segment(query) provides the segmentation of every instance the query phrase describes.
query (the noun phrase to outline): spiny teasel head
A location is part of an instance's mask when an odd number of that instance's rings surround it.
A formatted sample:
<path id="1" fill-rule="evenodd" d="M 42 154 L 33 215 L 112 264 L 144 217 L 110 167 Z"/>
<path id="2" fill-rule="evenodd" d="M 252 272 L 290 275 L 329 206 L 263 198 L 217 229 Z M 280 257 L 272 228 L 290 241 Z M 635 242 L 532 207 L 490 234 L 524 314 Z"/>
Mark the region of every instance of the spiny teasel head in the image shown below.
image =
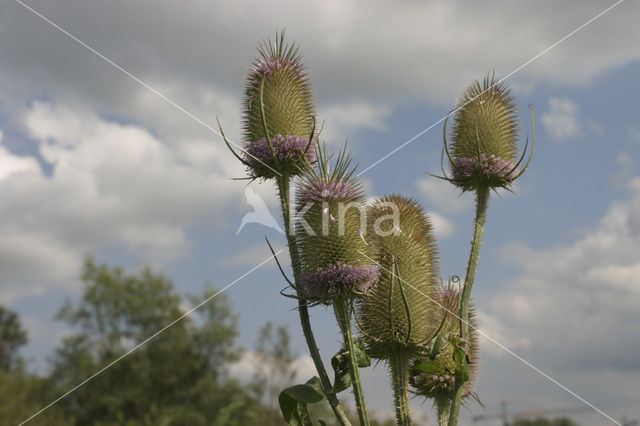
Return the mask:
<path id="1" fill-rule="evenodd" d="M 496 79 L 494 75 L 487 75 L 481 84 L 477 79 L 466 89 L 454 112 L 450 147 L 447 143 L 447 121 L 445 121 L 444 131 L 445 149 L 449 160 L 452 177 L 447 179 L 465 191 L 474 190 L 481 186 L 492 188 L 507 187 L 527 168 L 529 161 L 521 170 L 519 168 L 527 149 L 528 142 L 520 156 L 518 147 L 519 135 L 518 129 L 519 123 L 518 112 L 510 90 L 504 83 Z"/>
<path id="2" fill-rule="evenodd" d="M 302 289 L 306 297 L 317 302 L 329 304 L 335 299 L 341 297 L 349 298 L 369 292 L 376 284 L 380 273 L 377 265 L 369 259 L 372 257 L 371 247 L 367 241 L 364 197 L 361 185 L 353 174 L 355 169 L 350 166 L 350 156 L 345 146 L 340 152 L 333 168 L 330 168 L 330 157 L 325 146 L 318 149 L 316 167 L 309 170 L 302 178 L 297 190 L 297 209 L 302 219 L 296 223 L 296 236 L 300 248 L 302 273 L 301 280 Z"/>
<path id="3" fill-rule="evenodd" d="M 362 332 L 371 356 L 380 359 L 388 359 L 391 352 L 398 351 L 412 357 L 424 346 L 437 330 L 437 307 L 432 301 L 436 296 L 439 272 L 437 248 L 431 223 L 421 206 L 414 200 L 397 195 L 389 195 L 372 203 L 367 211 L 369 226 L 368 231 L 369 239 L 375 248 L 376 260 L 381 266 L 381 276 L 378 284 L 369 295 L 360 299 L 359 306 L 359 313 Z"/>
<path id="4" fill-rule="evenodd" d="M 291 175 L 299 174 L 309 162 L 313 162 L 316 142 L 314 133 L 315 115 L 312 89 L 302 61 L 302 56 L 297 46 L 292 43 L 285 43 L 283 31 L 276 35 L 275 41 L 262 42 L 258 47 L 258 55 L 249 69 L 245 90 L 243 121 L 245 148 L 245 157 L 251 177 L 270 178 L 277 176 L 275 172 Z"/>
<path id="5" fill-rule="evenodd" d="M 460 308 L 460 290 L 450 282 L 447 284 L 441 285 L 437 292 L 437 299 L 440 305 L 439 312 L 439 328 L 438 335 L 431 344 L 427 356 L 422 356 L 413 360 L 410 375 L 410 382 L 414 393 L 433 399 L 436 405 L 440 407 L 446 407 L 454 397 L 456 375 L 460 374 L 459 368 L 454 355 L 455 348 L 462 343 L 459 339 L 460 331 L 460 321 L 458 317 Z M 464 398 L 475 397 L 474 386 L 478 368 L 478 343 L 477 322 L 474 309 L 471 305 L 469 313 L 469 339 L 467 353 L 469 364 L 469 378 L 464 386 Z"/>

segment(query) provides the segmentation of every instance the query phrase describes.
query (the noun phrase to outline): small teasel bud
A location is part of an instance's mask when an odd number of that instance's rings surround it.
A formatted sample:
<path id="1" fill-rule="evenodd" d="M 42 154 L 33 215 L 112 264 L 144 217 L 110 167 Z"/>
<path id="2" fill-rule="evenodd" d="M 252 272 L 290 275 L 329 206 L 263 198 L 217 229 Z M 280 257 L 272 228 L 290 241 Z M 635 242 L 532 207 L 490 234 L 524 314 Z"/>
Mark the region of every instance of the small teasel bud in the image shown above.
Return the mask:
<path id="1" fill-rule="evenodd" d="M 380 359 L 388 359 L 391 353 L 400 351 L 407 356 L 411 356 L 420 350 L 437 328 L 436 317 L 438 309 L 429 299 L 435 299 L 439 273 L 437 248 L 433 234 L 433 229 L 429 219 L 419 204 L 414 200 L 397 195 L 390 195 L 372 202 L 367 212 L 369 227 L 368 232 L 369 240 L 375 248 L 376 260 L 381 266 L 381 275 L 378 285 L 370 294 L 360 300 L 360 314 L 362 329 L 371 356 Z"/>
<path id="2" fill-rule="evenodd" d="M 245 90 L 243 122 L 245 145 L 245 160 L 248 165 L 251 176 L 255 178 L 275 178 L 275 170 L 282 174 L 293 175 L 299 174 L 309 162 L 314 162 L 315 146 L 315 116 L 312 89 L 302 61 L 302 56 L 297 46 L 284 42 L 284 30 L 276 35 L 276 40 L 261 43 L 258 48 L 258 54 L 248 73 Z"/>
<path id="3" fill-rule="evenodd" d="M 329 162 L 329 155 L 325 145 L 318 152 L 317 167 L 308 171 L 303 177 L 297 191 L 297 210 L 306 212 L 296 225 L 296 236 L 301 253 L 302 287 L 305 294 L 309 299 L 322 303 L 330 304 L 337 298 L 350 298 L 357 295 L 368 293 L 377 282 L 380 273 L 379 268 L 370 258 L 374 255 L 361 234 L 361 230 L 366 228 L 366 209 L 362 187 L 353 173 L 355 169 L 350 166 L 350 155 L 345 148 L 340 152 L 332 171 Z"/>
<path id="4" fill-rule="evenodd" d="M 412 363 L 410 382 L 415 393 L 433 399 L 437 407 L 447 407 L 454 396 L 455 390 L 455 376 L 460 375 L 466 375 L 466 372 L 458 371 L 458 367 L 454 353 L 459 344 L 460 322 L 458 317 L 460 300 L 460 293 L 457 287 L 449 283 L 441 286 L 437 293 L 437 299 L 441 305 L 439 321 L 442 325 L 439 332 L 439 337 L 444 336 L 444 343 L 433 356 L 415 358 Z M 469 360 L 469 379 L 464 386 L 464 397 L 474 396 L 473 387 L 477 375 L 478 363 L 478 338 L 475 311 L 471 308 L 469 314 L 469 337 L 467 356 Z"/>
<path id="5" fill-rule="evenodd" d="M 505 84 L 497 80 L 494 75 L 486 76 L 482 83 L 476 80 L 465 90 L 454 113 L 450 147 L 447 146 L 445 121 L 445 148 L 449 159 L 452 176 L 449 180 L 465 191 L 475 189 L 481 186 L 492 188 L 509 186 L 523 171 L 518 169 L 524 155 L 518 159 L 519 155 L 518 141 L 519 137 L 518 127 L 519 123 L 517 108 L 509 90 Z"/>

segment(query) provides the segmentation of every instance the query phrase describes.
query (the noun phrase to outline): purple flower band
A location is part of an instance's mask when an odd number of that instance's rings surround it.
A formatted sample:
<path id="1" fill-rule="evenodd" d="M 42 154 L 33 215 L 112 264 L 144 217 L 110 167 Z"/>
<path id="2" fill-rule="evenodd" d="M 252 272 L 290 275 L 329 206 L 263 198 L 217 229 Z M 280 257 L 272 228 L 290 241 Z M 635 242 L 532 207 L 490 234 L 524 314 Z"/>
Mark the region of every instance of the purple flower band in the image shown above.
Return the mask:
<path id="1" fill-rule="evenodd" d="M 301 187 L 299 196 L 301 200 L 308 202 L 319 202 L 333 200 L 355 199 L 359 197 L 360 194 L 359 187 L 351 182 L 342 180 L 334 181 L 320 180 L 308 181 Z"/>
<path id="2" fill-rule="evenodd" d="M 369 292 L 379 279 L 380 271 L 378 265 L 366 265 L 356 266 L 340 262 L 319 268 L 312 272 L 303 273 L 303 284 L 306 295 L 312 299 L 326 300 L 348 295 L 355 292 L 360 293 L 365 293 Z"/>
<path id="3" fill-rule="evenodd" d="M 515 163 L 511 161 L 505 160 L 498 156 L 492 154 L 488 158 L 485 153 L 481 154 L 479 165 L 477 157 L 462 157 L 454 159 L 454 164 L 452 168 L 453 180 L 462 181 L 477 175 L 479 173 L 487 177 L 492 178 L 496 177 L 502 180 L 510 182 L 516 178 L 518 171 L 515 167 Z"/>
<path id="4" fill-rule="evenodd" d="M 252 71 L 253 78 L 257 80 L 264 76 L 268 78 L 278 71 L 282 69 L 287 68 L 291 70 L 292 74 L 302 77 L 303 75 L 302 71 L 299 66 L 295 62 L 288 60 L 283 61 L 282 59 L 278 58 L 266 61 L 262 61 L 255 65 Z"/>
<path id="5" fill-rule="evenodd" d="M 282 162 L 287 161 L 295 162 L 301 160 L 306 150 L 306 157 L 309 162 L 315 161 L 315 141 L 312 141 L 310 147 L 308 137 L 301 137 L 294 135 L 290 135 L 284 136 L 277 133 L 271 140 L 275 155 L 275 159 Z M 250 166 L 251 172 L 254 177 L 262 176 L 267 172 L 265 164 L 273 167 L 274 159 L 268 144 L 266 138 L 261 139 L 252 143 L 247 147 L 247 152 L 251 155 L 246 155 L 246 159 Z"/>

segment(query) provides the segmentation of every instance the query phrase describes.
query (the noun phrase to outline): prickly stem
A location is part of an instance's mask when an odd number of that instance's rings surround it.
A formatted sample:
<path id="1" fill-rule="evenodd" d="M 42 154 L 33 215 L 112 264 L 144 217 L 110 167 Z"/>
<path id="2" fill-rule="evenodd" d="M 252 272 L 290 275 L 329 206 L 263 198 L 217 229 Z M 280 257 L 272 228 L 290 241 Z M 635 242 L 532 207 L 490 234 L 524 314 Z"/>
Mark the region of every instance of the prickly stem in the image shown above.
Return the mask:
<path id="1" fill-rule="evenodd" d="M 354 341 L 351 324 L 351 315 L 349 302 L 344 298 L 339 298 L 333 305 L 337 321 L 343 336 L 344 343 L 348 349 L 349 359 L 349 368 L 356 405 L 361 426 L 369 426 L 369 421 L 359 371 L 358 363 L 356 358 Z"/>
<path id="2" fill-rule="evenodd" d="M 483 232 L 486 219 L 490 188 L 486 186 L 479 186 L 476 191 L 476 214 L 474 232 L 464 285 L 461 296 L 460 321 L 461 338 L 463 345 L 467 346 L 469 339 L 469 309 L 471 292 L 478 264 L 479 254 L 482 243 Z M 457 374 L 455 380 L 455 392 L 451 407 L 448 426 L 456 426 L 458 422 L 461 403 L 464 392 L 465 381 Z M 467 360 L 465 358 L 464 362 L 466 367 Z"/>
<path id="3" fill-rule="evenodd" d="M 449 415 L 449 400 L 442 398 L 436 398 L 436 405 L 438 417 L 438 426 L 447 426 L 448 419 Z"/>
<path id="4" fill-rule="evenodd" d="M 411 418 L 409 406 L 408 392 L 409 370 L 409 361 L 408 356 L 400 351 L 395 351 L 390 354 L 389 363 L 392 379 L 392 384 L 394 395 L 394 401 L 397 424 L 400 426 L 411 426 Z"/>

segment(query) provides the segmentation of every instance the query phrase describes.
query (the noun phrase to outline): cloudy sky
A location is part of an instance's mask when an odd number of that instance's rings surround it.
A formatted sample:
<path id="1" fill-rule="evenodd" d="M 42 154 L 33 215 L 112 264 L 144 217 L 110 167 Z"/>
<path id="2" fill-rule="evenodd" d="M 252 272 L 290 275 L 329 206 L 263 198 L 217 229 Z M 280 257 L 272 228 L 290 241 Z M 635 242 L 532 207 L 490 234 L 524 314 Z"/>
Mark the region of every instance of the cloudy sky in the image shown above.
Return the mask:
<path id="1" fill-rule="evenodd" d="M 394 192 L 415 197 L 423 202 L 436 224 L 444 275 L 463 275 L 472 227 L 473 199 L 424 173 L 439 173 L 442 126 L 441 122 L 374 167 L 369 166 L 444 117 L 467 84 L 491 70 L 507 78 L 520 108 L 522 137 L 530 131 L 529 104 L 535 104 L 537 145 L 532 166 L 517 182 L 517 193 L 492 198 L 474 295 L 483 331 L 612 417 L 640 418 L 640 144 L 638 109 L 640 62 L 639 4 L 633 0 L 624 1 L 533 61 L 529 61 L 613 5 L 614 0 L 518 2 L 408 1 L 242 1 L 26 1 L 0 0 L 0 303 L 19 312 L 32 340 L 25 352 L 39 367 L 66 330 L 50 319 L 65 298 L 77 298 L 83 288 L 78 278 L 85 255 L 134 270 L 149 264 L 171 277 L 181 293 L 199 292 L 207 280 L 220 288 L 270 256 L 263 237 L 282 242 L 280 233 L 252 223 L 235 236 L 242 215 L 251 210 L 244 197 L 245 183 L 229 179 L 245 173 L 212 130 L 218 116 L 231 139 L 240 143 L 240 104 L 244 77 L 258 41 L 285 27 L 289 38 L 301 44 L 314 88 L 319 117 L 325 121 L 323 136 L 334 148 L 348 138 L 370 196 Z M 488 340 L 483 340 L 478 392 L 487 409 L 472 404 L 464 416 L 496 413 L 503 399 L 510 411 L 586 407 L 579 400 Z M 278 295 L 283 284 L 271 262 L 226 290 L 241 318 L 241 344 L 251 348 L 258 328 L 267 320 L 291 326 L 302 376 L 311 374 L 293 302 Z M 381 411 L 391 410 L 387 371 L 381 366 L 366 372 L 366 398 Z M 338 347 L 338 332 L 325 308 L 314 308 L 312 316 L 324 356 L 329 357 Z M 584 425 L 612 424 L 592 409 L 573 415 Z M 251 185 L 277 213 L 272 186 L 255 183 Z M 78 39 L 73 39 L 25 7 L 29 6 Z M 428 406 L 415 405 L 416 414 L 427 412 Z"/>

